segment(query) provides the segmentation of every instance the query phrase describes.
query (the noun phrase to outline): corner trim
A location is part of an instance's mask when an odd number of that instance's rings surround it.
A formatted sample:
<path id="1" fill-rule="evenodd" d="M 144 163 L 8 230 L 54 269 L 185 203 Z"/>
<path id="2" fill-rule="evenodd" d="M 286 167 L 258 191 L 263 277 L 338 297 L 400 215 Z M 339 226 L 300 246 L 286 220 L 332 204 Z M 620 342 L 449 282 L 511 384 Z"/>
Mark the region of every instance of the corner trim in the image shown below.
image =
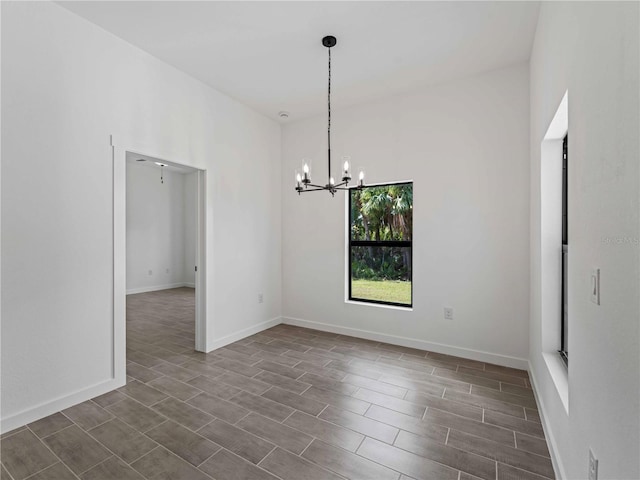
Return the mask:
<path id="1" fill-rule="evenodd" d="M 536 401 L 540 408 L 539 411 L 545 436 L 550 451 L 551 459 L 556 478 L 561 479 L 567 478 L 565 472 L 558 450 L 557 443 L 553 434 L 553 431 L 545 413 L 546 411 L 545 405 L 542 399 L 538 394 L 537 381 L 530 361 L 529 363 L 528 370 L 532 388 Z"/>
<path id="2" fill-rule="evenodd" d="M 335 325 L 289 317 L 282 317 L 282 323 L 292 325 L 333 333 L 335 333 L 398 345 L 441 353 L 503 366 L 527 370 L 529 364 L 527 359 L 498 354 L 437 343 L 365 330 L 348 327 L 337 326 Z"/>
<path id="3" fill-rule="evenodd" d="M 67 395 L 62 396 L 52 400 L 27 409 L 0 420 L 0 432 L 5 433 L 52 414 L 83 402 L 108 392 L 124 386 L 126 382 L 126 378 L 120 379 L 115 378 L 94 385 Z"/>
<path id="4" fill-rule="evenodd" d="M 282 317 L 275 317 L 275 318 L 265 321 L 253 326 L 246 328 L 225 336 L 214 341 L 211 345 L 211 349 L 206 352 L 209 353 L 215 350 L 265 330 L 273 327 L 282 323 Z"/>

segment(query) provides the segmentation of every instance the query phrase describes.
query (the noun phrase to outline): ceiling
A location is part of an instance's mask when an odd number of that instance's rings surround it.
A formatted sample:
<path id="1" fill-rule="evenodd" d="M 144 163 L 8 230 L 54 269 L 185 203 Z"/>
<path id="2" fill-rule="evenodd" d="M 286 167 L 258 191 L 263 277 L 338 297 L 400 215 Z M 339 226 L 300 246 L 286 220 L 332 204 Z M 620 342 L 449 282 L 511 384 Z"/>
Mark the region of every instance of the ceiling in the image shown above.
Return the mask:
<path id="1" fill-rule="evenodd" d="M 320 39 L 329 34 L 337 37 L 338 43 L 332 50 L 332 106 L 337 108 L 373 100 L 416 89 L 422 86 L 456 79 L 529 60 L 540 6 L 538 2 L 429 1 L 331 2 L 316 1 L 284 2 L 257 1 L 196 2 L 184 1 L 64 1 L 59 4 L 205 83 L 272 118 L 280 120 L 278 111 L 290 111 L 289 121 L 326 112 L 327 52 Z"/>

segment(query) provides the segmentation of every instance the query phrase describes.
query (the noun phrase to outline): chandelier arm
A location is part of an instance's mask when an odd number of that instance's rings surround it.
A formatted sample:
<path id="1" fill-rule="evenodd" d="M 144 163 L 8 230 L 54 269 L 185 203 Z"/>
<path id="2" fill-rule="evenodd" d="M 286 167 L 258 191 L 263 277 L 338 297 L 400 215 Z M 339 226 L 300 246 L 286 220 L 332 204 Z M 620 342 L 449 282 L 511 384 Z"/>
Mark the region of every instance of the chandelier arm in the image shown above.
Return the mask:
<path id="1" fill-rule="evenodd" d="M 299 193 L 304 193 L 317 191 L 326 190 L 328 190 L 324 187 L 317 187 L 319 188 L 305 189 L 299 190 Z"/>
<path id="2" fill-rule="evenodd" d="M 308 183 L 310 184 L 307 184 L 308 186 L 320 189 L 325 189 L 326 186 L 324 185 L 319 185 Z"/>

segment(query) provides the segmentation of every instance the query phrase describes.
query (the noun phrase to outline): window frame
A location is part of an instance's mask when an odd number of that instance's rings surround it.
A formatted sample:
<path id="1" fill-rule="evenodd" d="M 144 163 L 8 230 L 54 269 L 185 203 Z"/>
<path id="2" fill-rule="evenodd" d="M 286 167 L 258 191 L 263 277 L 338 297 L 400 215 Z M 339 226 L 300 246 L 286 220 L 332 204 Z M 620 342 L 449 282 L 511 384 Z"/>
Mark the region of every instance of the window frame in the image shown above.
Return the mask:
<path id="1" fill-rule="evenodd" d="M 353 240 L 351 227 L 352 197 L 353 190 L 363 190 L 367 188 L 375 188 L 392 186 L 397 185 L 409 185 L 413 188 L 413 181 L 399 181 L 377 184 L 366 185 L 362 187 L 356 186 L 348 188 L 347 221 L 348 243 L 347 247 L 348 275 L 348 294 L 347 301 L 370 304 L 405 308 L 409 309 L 413 308 L 413 249 L 412 245 L 413 241 L 413 221 L 411 240 L 379 241 Z M 383 247 L 399 247 L 410 248 L 411 254 L 410 276 L 411 290 L 411 303 L 406 303 L 392 302 L 358 298 L 354 298 L 352 294 L 352 247 L 357 247 L 360 246 Z M 413 201 L 411 205 L 413 217 Z"/>
<path id="2" fill-rule="evenodd" d="M 564 363 L 568 366 L 568 338 L 565 332 L 568 332 L 569 323 L 568 314 L 568 308 L 564 308 L 567 301 L 568 279 L 567 265 L 568 263 L 568 133 L 563 137 L 562 152 L 562 221 L 561 260 L 561 291 L 560 334 L 560 345 L 559 354 Z"/>

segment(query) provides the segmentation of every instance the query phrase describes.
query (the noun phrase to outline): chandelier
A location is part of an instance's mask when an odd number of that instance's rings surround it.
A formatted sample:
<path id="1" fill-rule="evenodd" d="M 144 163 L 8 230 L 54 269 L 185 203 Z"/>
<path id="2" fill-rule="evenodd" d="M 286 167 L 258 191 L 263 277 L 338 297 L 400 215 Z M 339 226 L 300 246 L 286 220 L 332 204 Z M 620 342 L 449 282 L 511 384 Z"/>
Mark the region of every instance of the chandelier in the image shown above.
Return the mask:
<path id="1" fill-rule="evenodd" d="M 331 174 L 331 48 L 335 46 L 338 40 L 333 36 L 325 36 L 322 40 L 323 46 L 327 47 L 328 53 L 328 122 L 327 135 L 328 147 L 327 151 L 328 179 L 327 184 L 323 185 L 319 185 L 312 183 L 311 179 L 310 162 L 303 160 L 302 174 L 296 170 L 296 184 L 295 188 L 298 194 L 316 191 L 328 191 L 333 197 L 338 190 L 349 190 L 348 184 L 351 179 L 351 167 L 349 161 L 349 157 L 343 157 L 344 162 L 342 172 L 341 182 L 336 184 L 334 178 Z M 357 188 L 364 188 L 364 169 L 359 172 Z"/>

